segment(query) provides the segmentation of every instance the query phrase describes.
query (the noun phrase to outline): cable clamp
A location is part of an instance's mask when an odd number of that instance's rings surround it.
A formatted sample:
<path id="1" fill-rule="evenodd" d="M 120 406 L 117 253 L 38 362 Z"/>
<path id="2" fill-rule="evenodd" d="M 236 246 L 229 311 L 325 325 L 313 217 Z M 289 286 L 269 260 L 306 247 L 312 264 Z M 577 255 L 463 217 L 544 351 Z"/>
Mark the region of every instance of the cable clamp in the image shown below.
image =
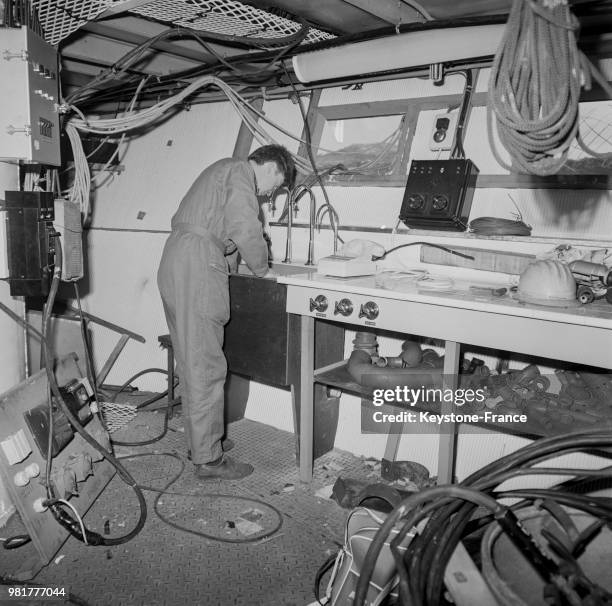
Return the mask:
<path id="1" fill-rule="evenodd" d="M 433 84 L 438 86 L 444 83 L 445 72 L 445 68 L 443 63 L 435 63 L 429 65 L 429 79 L 433 81 Z"/>

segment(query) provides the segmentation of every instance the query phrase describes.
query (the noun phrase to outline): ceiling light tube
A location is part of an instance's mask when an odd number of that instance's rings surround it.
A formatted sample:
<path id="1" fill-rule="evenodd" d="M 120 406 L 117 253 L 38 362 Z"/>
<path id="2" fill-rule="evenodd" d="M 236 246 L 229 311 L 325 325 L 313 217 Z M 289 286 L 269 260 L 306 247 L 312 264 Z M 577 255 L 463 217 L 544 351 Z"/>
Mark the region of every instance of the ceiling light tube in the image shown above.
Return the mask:
<path id="1" fill-rule="evenodd" d="M 293 69 L 300 82 L 305 83 L 385 72 L 432 64 L 494 55 L 502 39 L 505 24 L 487 25 L 425 30 L 407 33 L 315 51 L 302 53 L 293 57 Z"/>

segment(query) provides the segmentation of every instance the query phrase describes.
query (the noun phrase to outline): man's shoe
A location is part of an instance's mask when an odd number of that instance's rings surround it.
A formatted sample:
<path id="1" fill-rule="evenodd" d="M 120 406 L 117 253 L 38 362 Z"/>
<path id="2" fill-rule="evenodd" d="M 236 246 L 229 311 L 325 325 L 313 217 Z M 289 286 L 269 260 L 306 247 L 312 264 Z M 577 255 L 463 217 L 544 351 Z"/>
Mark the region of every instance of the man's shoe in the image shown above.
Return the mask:
<path id="1" fill-rule="evenodd" d="M 235 480 L 244 478 L 250 475 L 253 471 L 253 465 L 235 460 L 228 456 L 223 455 L 221 462 L 215 465 L 199 464 L 195 464 L 195 474 L 198 479 L 205 480 Z"/>
<path id="2" fill-rule="evenodd" d="M 230 438 L 226 438 L 222 440 L 222 450 L 223 452 L 227 452 L 233 449 L 234 447 L 234 442 Z M 190 462 L 191 460 L 191 452 L 189 449 L 187 452 L 187 458 Z"/>

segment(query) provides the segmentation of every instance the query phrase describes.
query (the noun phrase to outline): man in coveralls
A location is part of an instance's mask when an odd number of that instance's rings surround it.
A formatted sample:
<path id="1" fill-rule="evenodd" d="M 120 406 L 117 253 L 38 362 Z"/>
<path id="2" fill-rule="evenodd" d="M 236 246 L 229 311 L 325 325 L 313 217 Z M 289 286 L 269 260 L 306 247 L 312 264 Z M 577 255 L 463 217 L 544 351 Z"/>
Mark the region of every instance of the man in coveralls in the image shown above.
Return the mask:
<path id="1" fill-rule="evenodd" d="M 228 366 L 223 352 L 224 328 L 230 317 L 227 256 L 237 251 L 253 273 L 260 278 L 268 272 L 268 249 L 259 215 L 258 196 L 272 195 L 281 186 L 291 186 L 295 175 L 295 165 L 288 151 L 283 146 L 267 145 L 256 149 L 247 160 L 221 159 L 205 169 L 195 181 L 181 202 L 171 221 L 172 231 L 165 244 L 157 278 L 182 388 L 181 398 L 185 420 L 185 434 L 197 477 L 201 479 L 240 479 L 252 473 L 254 467 L 223 454 L 222 439 L 224 432 L 224 385 Z"/>

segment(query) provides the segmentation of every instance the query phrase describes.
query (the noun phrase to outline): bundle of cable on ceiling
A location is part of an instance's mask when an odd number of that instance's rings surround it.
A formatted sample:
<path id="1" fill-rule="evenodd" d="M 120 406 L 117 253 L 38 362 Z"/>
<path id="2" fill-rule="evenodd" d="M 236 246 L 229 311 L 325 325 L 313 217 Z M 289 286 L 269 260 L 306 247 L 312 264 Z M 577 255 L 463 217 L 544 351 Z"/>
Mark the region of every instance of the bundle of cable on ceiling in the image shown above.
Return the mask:
<path id="1" fill-rule="evenodd" d="M 612 498 L 580 490 L 577 484 L 599 478 L 609 486 L 612 479 L 612 466 L 595 469 L 579 469 L 544 465 L 547 461 L 576 452 L 606 452 L 612 447 L 612 433 L 606 427 L 579 431 L 540 439 L 478 470 L 459 484 L 426 489 L 405 499 L 389 514 L 369 547 L 355 593 L 354 606 L 363 606 L 370 580 L 383 545 L 389 542 L 399 578 L 400 604 L 415 606 L 437 606 L 443 602 L 445 570 L 450 559 L 460 541 L 480 539 L 485 528 L 495 521 L 544 581 L 545 591 L 557 593 L 561 598 L 554 604 L 609 604 L 612 595 L 586 576 L 574 559 L 575 547 L 585 548 L 604 525 L 612 523 Z M 555 558 L 532 537 L 519 522 L 517 513 L 529 507 L 543 508 L 563 525 L 571 523 L 565 507 L 590 515 L 594 520 L 579 535 L 564 555 L 555 551 Z M 505 488 L 507 481 L 542 474 L 564 478 L 563 482 L 544 489 L 527 487 Z M 410 532 L 414 537 L 406 547 L 404 540 Z M 393 530 L 394 539 L 388 538 Z M 510 486 L 518 486 L 514 480 Z"/>
<path id="2" fill-rule="evenodd" d="M 489 139 L 496 161 L 507 169 L 511 169 L 496 149 L 495 129 L 501 143 L 509 153 L 515 170 L 540 175 L 549 175 L 557 173 L 566 160 L 570 146 L 579 134 L 579 101 L 581 87 L 590 90 L 593 75 L 610 96 L 612 91 L 605 79 L 578 48 L 576 37 L 578 22 L 570 10 L 568 2 L 563 0 L 514 0 L 502 41 L 495 57 L 490 77 L 487 112 Z"/>
<path id="3" fill-rule="evenodd" d="M 137 131 L 156 122 L 198 90 L 207 86 L 214 86 L 221 90 L 258 143 L 265 145 L 277 142 L 262 125 L 259 119 L 278 131 L 303 144 L 307 143 L 268 117 L 264 113 L 255 109 L 244 98 L 221 79 L 211 76 L 203 76 L 190 84 L 175 95 L 148 108 L 138 111 L 133 111 L 134 99 L 125 114 L 114 118 L 88 118 L 74 105 L 64 105 L 62 110 L 76 112 L 67 122 L 65 127 L 72 147 L 75 166 L 75 176 L 70 193 L 70 200 L 78 203 L 84 217 L 88 215 L 91 179 L 87 162 L 77 131 L 99 134 L 105 136 Z M 298 171 L 304 174 L 312 172 L 309 163 L 296 154 L 292 154 Z"/>
<path id="4" fill-rule="evenodd" d="M 233 36 L 191 29 L 183 26 L 175 26 L 161 32 L 133 48 L 119 59 L 110 67 L 104 70 L 84 86 L 79 88 L 66 98 L 66 102 L 71 105 L 77 105 L 93 98 L 97 102 L 103 100 L 102 95 L 112 84 L 120 82 L 122 87 L 132 85 L 139 80 L 132 74 L 132 70 L 155 45 L 163 41 L 190 38 L 195 40 L 217 60 L 217 64 L 208 65 L 201 68 L 187 70 L 152 79 L 147 86 L 155 86 L 161 83 L 166 88 L 184 87 L 186 79 L 204 75 L 209 75 L 211 71 L 225 68 L 238 77 L 246 82 L 255 77 L 272 75 L 267 71 L 285 55 L 306 39 L 310 26 L 300 17 L 298 30 L 286 36 L 278 37 L 265 37 Z M 265 49 L 259 53 L 250 53 L 226 58 L 208 42 L 236 47 L 243 47 L 249 49 Z M 242 62 L 251 62 L 266 61 L 263 67 L 255 69 L 246 69 L 239 67 Z"/>

